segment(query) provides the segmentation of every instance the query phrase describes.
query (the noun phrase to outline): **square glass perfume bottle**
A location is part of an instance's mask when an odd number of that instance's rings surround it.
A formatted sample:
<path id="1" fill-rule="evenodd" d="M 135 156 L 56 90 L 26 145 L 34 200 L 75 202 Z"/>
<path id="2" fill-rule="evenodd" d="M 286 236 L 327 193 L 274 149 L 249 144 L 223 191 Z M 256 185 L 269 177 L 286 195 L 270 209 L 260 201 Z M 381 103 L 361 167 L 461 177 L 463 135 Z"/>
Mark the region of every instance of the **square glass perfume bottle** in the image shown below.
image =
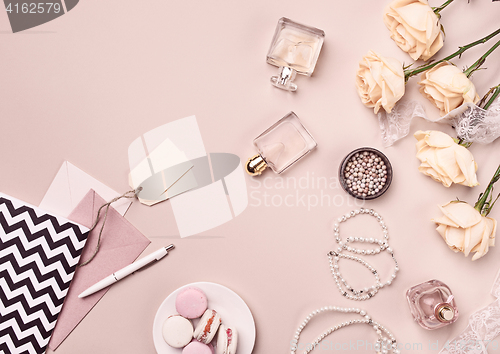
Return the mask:
<path id="1" fill-rule="evenodd" d="M 276 123 L 260 135 L 254 140 L 254 144 L 257 148 L 258 154 L 248 160 L 246 166 L 247 173 L 253 176 L 260 175 L 269 165 L 275 173 L 280 174 L 293 165 L 316 147 L 317 143 L 301 122 L 294 112 L 291 112 Z"/>
<path id="2" fill-rule="evenodd" d="M 407 298 L 412 315 L 418 324 L 425 329 L 432 330 L 440 328 L 455 322 L 458 318 L 458 310 L 452 293 L 449 287 L 445 284 L 438 280 L 431 280 L 415 286 L 407 290 Z"/>
<path id="3" fill-rule="evenodd" d="M 276 87 L 290 91 L 296 91 L 297 86 L 293 81 L 297 73 L 302 75 L 311 76 L 315 68 L 324 40 L 325 34 L 322 30 L 297 23 L 284 17 L 279 20 L 267 57 L 267 63 L 279 67 L 279 76 L 271 76 L 271 83 Z"/>

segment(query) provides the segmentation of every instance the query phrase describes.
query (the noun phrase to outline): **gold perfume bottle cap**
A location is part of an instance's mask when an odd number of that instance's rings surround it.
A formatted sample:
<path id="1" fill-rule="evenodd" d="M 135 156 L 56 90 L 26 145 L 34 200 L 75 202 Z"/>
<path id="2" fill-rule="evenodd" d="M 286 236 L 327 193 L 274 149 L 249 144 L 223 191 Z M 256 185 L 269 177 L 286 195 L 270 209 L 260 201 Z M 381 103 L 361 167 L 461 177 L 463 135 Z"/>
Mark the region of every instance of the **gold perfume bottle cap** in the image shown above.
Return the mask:
<path id="1" fill-rule="evenodd" d="M 246 171 L 249 175 L 254 176 L 261 175 L 262 172 L 267 168 L 267 164 L 263 158 L 258 154 L 254 156 L 250 158 L 249 158 L 246 164 Z"/>
<path id="2" fill-rule="evenodd" d="M 450 306 L 446 304 L 438 308 L 436 312 L 437 312 L 437 316 L 439 321 L 444 322 L 448 322 L 452 320 L 454 318 L 455 314 L 455 310 Z"/>

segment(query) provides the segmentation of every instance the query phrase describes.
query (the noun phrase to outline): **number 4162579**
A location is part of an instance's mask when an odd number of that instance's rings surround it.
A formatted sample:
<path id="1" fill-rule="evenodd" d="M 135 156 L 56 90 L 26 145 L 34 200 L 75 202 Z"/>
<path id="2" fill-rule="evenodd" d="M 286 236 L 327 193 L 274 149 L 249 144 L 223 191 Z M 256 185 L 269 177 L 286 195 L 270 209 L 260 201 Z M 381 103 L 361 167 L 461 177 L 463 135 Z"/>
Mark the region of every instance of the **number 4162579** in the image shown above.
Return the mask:
<path id="1" fill-rule="evenodd" d="M 59 13 L 61 10 L 61 5 L 58 3 L 23 3 L 21 4 L 17 3 L 15 4 L 9 3 L 6 10 L 9 14 L 13 12 L 17 14 L 18 13 L 28 14 L 54 13 Z"/>

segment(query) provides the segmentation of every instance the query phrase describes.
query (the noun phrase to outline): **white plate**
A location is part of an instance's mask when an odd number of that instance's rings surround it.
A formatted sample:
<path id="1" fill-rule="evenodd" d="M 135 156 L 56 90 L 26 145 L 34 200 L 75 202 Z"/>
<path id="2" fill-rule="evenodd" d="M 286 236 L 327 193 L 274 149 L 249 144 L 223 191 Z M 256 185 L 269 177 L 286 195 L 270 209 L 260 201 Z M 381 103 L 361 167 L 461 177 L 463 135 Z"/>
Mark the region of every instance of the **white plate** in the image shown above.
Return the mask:
<path id="1" fill-rule="evenodd" d="M 223 324 L 233 327 L 238 331 L 238 343 L 237 354 L 251 354 L 254 346 L 256 334 L 255 323 L 250 310 L 244 301 L 233 291 L 221 285 L 207 282 L 200 282 L 185 285 L 171 293 L 163 302 L 160 306 L 155 317 L 153 327 L 153 338 L 155 347 L 158 354 L 178 354 L 182 353 L 182 349 L 171 348 L 163 339 L 162 330 L 163 324 L 168 317 L 177 313 L 175 306 L 176 295 L 184 288 L 192 286 L 197 287 L 206 293 L 208 300 L 208 308 L 216 310 L 220 314 Z M 195 319 L 192 323 L 195 327 L 199 320 Z"/>

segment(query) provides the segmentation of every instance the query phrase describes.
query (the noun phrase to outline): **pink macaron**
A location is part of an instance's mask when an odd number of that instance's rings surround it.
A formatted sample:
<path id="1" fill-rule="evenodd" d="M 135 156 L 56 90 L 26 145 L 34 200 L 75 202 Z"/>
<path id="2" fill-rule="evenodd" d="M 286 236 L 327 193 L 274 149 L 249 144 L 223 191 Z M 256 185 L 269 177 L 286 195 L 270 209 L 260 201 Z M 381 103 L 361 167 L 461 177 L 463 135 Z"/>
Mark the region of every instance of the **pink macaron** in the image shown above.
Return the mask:
<path id="1" fill-rule="evenodd" d="M 210 344 L 207 345 L 196 340 L 194 340 L 190 343 L 183 349 L 182 354 L 214 354 L 214 350 L 212 345 Z"/>
<path id="2" fill-rule="evenodd" d="M 187 287 L 180 291 L 176 298 L 175 306 L 178 313 L 182 316 L 189 319 L 193 319 L 201 317 L 206 310 L 208 305 L 208 301 L 206 296 L 204 292 L 200 289 L 195 287 Z"/>

